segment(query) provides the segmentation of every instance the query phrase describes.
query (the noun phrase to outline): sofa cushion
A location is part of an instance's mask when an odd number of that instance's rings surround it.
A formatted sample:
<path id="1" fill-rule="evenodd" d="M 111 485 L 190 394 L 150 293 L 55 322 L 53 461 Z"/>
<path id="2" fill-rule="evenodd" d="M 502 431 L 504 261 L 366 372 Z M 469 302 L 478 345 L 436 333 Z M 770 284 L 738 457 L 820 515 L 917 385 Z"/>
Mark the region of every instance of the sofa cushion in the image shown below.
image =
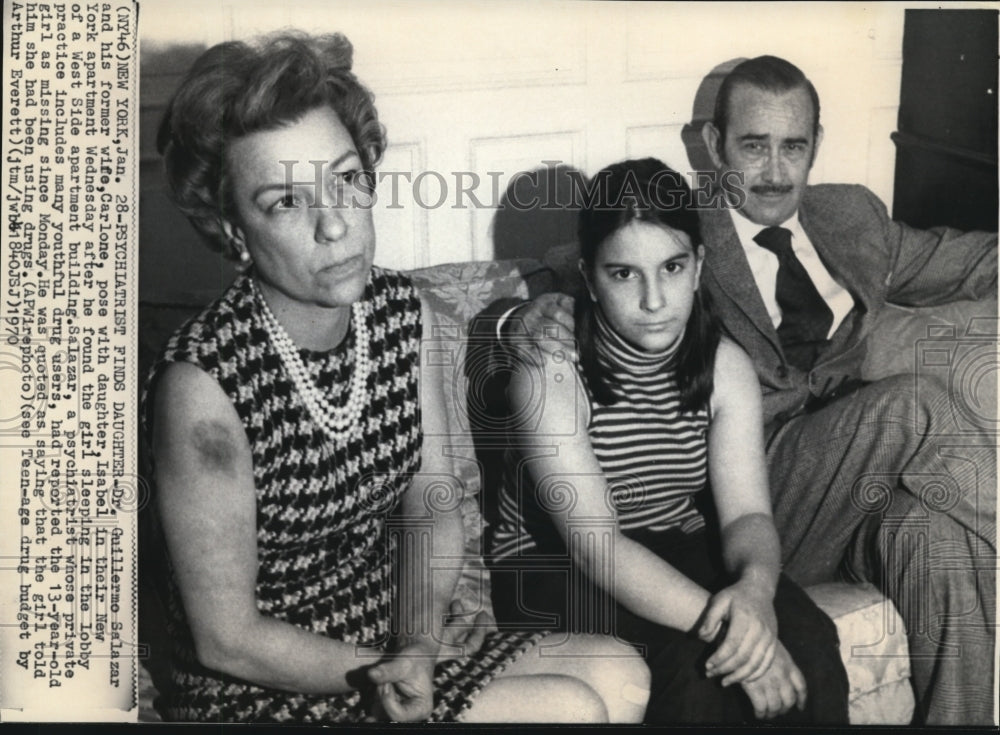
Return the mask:
<path id="1" fill-rule="evenodd" d="M 474 452 L 470 424 L 468 366 L 470 322 L 492 304 L 503 299 L 527 299 L 552 288 L 551 272 L 537 261 L 526 260 L 445 264 L 408 272 L 433 313 L 435 325 L 425 331 L 422 347 L 424 359 L 448 368 L 444 396 L 448 434 L 446 444 L 455 460 L 456 470 L 468 495 L 477 495 L 481 488 L 479 469 Z"/>
<path id="2" fill-rule="evenodd" d="M 481 489 L 481 466 L 476 454 L 469 421 L 478 407 L 469 405 L 470 389 L 468 374 L 482 372 L 468 369 L 467 360 L 477 353 L 470 350 L 470 322 L 494 303 L 507 299 L 524 300 L 554 288 L 551 271 L 536 260 L 516 260 L 444 264 L 408 272 L 433 313 L 435 325 L 428 331 L 426 327 L 422 345 L 423 359 L 448 367 L 444 399 L 448 434 L 443 441 L 464 491 L 462 510 L 465 533 L 466 558 L 456 594 L 467 610 L 490 609 L 488 575 L 482 559 L 483 520 Z M 470 393 L 475 400 L 479 386 L 474 385 Z"/>
<path id="3" fill-rule="evenodd" d="M 909 679 L 910 671 L 906 633 L 902 618 L 889 600 L 870 584 L 827 583 L 810 587 L 805 590 L 814 601 L 835 622 L 840 640 L 841 655 L 849 680 L 849 719 L 851 724 L 909 724 L 913 716 L 915 699 Z"/>
<path id="4" fill-rule="evenodd" d="M 504 261 L 483 261 L 443 264 L 406 272 L 444 323 L 457 324 L 466 329 L 470 320 L 479 314 L 495 301 L 504 298 L 515 298 L 524 299 L 552 289 L 554 283 L 551 270 L 539 262 L 531 259 Z"/>

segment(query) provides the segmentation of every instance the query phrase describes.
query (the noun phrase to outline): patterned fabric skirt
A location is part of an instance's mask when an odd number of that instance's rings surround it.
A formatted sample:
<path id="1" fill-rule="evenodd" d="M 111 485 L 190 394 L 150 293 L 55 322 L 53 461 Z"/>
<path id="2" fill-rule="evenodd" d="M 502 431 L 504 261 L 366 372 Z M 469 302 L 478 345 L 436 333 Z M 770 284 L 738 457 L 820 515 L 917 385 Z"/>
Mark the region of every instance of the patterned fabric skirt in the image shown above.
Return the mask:
<path id="1" fill-rule="evenodd" d="M 230 677 L 221 678 L 193 675 L 180 675 L 176 671 L 173 678 L 175 690 L 158 698 L 155 705 L 163 720 L 173 721 L 291 723 L 345 723 L 362 721 L 370 712 L 375 688 L 336 695 L 305 695 L 264 688 Z M 471 654 L 439 663 L 435 668 L 434 707 L 429 721 L 441 722 L 460 721 L 480 691 L 507 667 L 537 643 L 547 633 L 537 632 L 492 632 L 479 650 Z"/>

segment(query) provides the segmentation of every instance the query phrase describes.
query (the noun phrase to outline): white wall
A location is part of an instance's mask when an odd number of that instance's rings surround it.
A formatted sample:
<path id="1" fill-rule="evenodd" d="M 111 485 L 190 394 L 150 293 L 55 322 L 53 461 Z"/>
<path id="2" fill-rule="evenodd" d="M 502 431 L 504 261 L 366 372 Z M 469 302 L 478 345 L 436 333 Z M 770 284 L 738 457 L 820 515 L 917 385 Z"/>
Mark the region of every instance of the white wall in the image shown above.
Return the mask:
<path id="1" fill-rule="evenodd" d="M 400 209 L 377 209 L 380 264 L 408 268 L 450 261 L 492 258 L 493 209 L 455 208 L 454 171 L 473 171 L 488 183 L 475 190 L 482 201 L 491 199 L 488 171 L 501 171 L 500 192 L 516 171 L 537 168 L 546 160 L 559 160 L 590 175 L 612 161 L 636 155 L 656 155 L 684 172 L 691 168 L 679 133 L 691 121 L 694 96 L 704 77 L 723 61 L 769 53 L 792 60 L 812 79 L 820 94 L 825 137 L 812 181 L 866 183 L 891 207 L 895 155 L 889 135 L 895 127 L 899 98 L 904 5 L 874 3 L 705 3 L 507 2 L 503 3 L 411 2 L 328 3 L 302 0 L 286 3 L 227 0 L 145 0 L 140 7 L 140 31 L 144 51 L 179 42 L 209 44 L 291 26 L 311 31 L 343 31 L 355 45 L 357 74 L 373 91 L 391 142 L 381 169 L 413 172 L 438 171 L 449 181 L 449 200 L 439 209 L 416 206 L 407 182 L 401 180 Z M 438 200 L 436 179 L 425 177 L 420 201 Z"/>

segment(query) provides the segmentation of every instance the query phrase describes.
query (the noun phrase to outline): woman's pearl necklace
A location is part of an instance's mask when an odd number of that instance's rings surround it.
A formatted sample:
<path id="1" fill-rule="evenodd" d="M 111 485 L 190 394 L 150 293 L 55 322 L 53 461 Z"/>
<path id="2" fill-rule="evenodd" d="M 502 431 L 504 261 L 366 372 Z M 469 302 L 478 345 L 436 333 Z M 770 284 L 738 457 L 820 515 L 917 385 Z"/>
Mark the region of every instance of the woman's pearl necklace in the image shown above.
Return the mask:
<path id="1" fill-rule="evenodd" d="M 299 395 L 315 421 L 326 429 L 333 439 L 342 442 L 358 429 L 360 417 L 366 402 L 366 383 L 370 368 L 369 339 L 365 302 L 361 300 L 353 303 L 351 308 L 354 331 L 355 358 L 347 402 L 342 408 L 332 405 L 326 393 L 319 389 L 300 355 L 297 347 L 274 316 L 255 281 L 250 278 L 251 288 L 261 307 L 264 324 L 274 346 L 285 366 Z"/>

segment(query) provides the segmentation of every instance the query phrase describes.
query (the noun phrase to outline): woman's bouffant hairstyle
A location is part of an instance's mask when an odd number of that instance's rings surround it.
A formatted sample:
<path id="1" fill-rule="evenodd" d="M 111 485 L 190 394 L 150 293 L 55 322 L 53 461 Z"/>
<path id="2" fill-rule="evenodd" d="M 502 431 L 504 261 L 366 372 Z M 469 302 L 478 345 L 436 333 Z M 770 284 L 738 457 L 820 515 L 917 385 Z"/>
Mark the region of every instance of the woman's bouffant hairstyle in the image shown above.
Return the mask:
<path id="1" fill-rule="evenodd" d="M 158 131 L 157 148 L 164 158 L 166 177 L 175 203 L 212 247 L 236 260 L 237 254 L 227 239 L 221 222 L 235 212 L 226 171 L 225 150 L 235 139 L 255 132 L 273 130 L 295 121 L 311 110 L 329 104 L 350 134 L 360 156 L 368 183 L 374 182 L 374 170 L 385 148 L 385 134 L 374 106 L 374 96 L 351 72 L 353 48 L 349 40 L 341 34 L 315 35 L 284 31 L 250 43 L 234 41 L 215 45 L 199 56 L 170 101 Z"/>
<path id="2" fill-rule="evenodd" d="M 647 158 L 613 164 L 598 172 L 592 181 L 586 203 L 579 216 L 578 233 L 582 262 L 592 281 L 599 248 L 612 235 L 634 221 L 645 222 L 686 233 L 695 249 L 702 243 L 697 212 L 694 207 L 692 193 L 683 176 L 657 159 Z M 712 394 L 716 350 L 720 338 L 704 289 L 699 288 L 678 350 L 676 368 L 681 407 L 692 412 L 705 405 Z M 595 343 L 596 325 L 595 306 L 587 293 L 581 293 L 576 300 L 575 314 L 576 332 L 582 370 L 596 400 L 605 405 L 613 404 L 617 399 L 613 378 L 600 364 Z"/>

